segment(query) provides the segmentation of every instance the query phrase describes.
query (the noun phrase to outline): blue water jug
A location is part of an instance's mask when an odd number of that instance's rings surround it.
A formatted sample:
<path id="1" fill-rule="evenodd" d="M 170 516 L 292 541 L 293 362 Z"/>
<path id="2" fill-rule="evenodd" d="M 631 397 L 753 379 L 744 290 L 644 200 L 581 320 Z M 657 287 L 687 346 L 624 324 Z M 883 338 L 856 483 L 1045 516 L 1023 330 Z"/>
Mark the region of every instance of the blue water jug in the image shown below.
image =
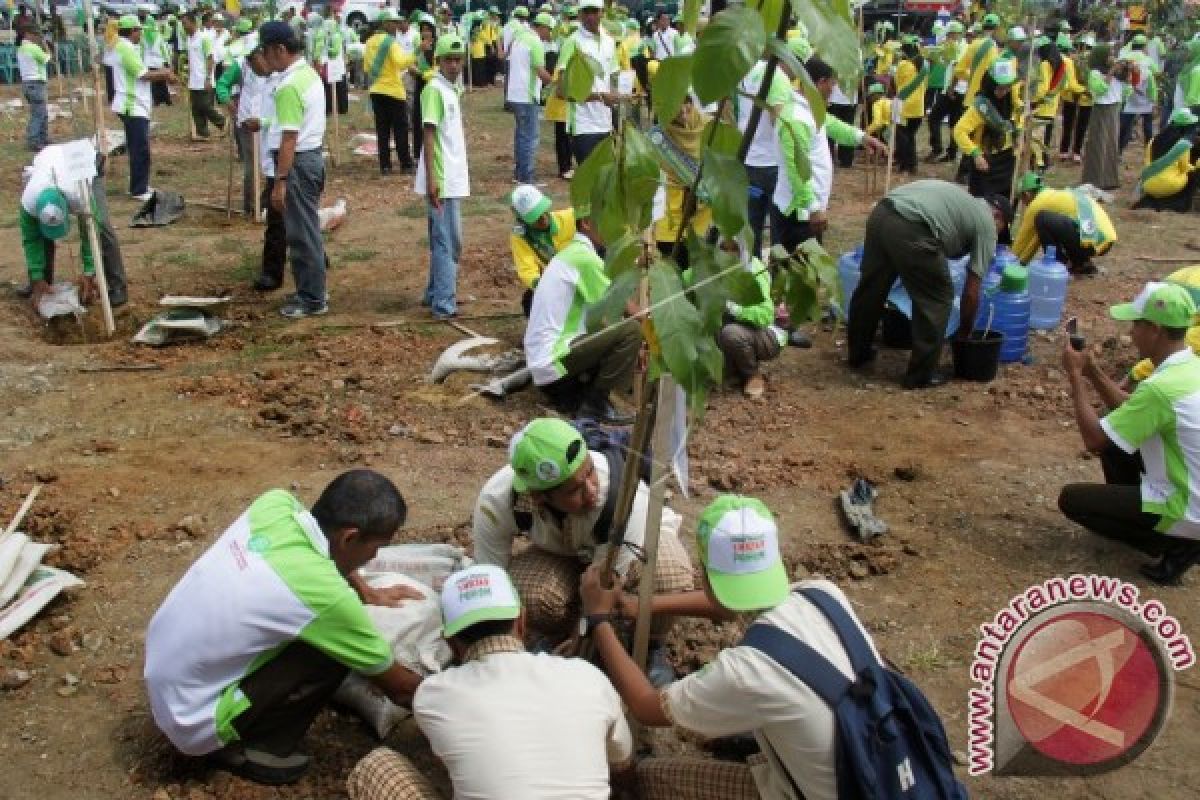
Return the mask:
<path id="1" fill-rule="evenodd" d="M 953 303 L 945 334 L 948 338 L 956 332 L 959 324 L 961 294 L 965 283 L 969 255 L 960 258 L 948 260 L 947 264 L 952 283 Z M 911 321 L 912 315 L 912 301 L 901 281 L 898 278 L 887 296 L 887 302 Z"/>
<path id="2" fill-rule="evenodd" d="M 1031 302 L 1028 287 L 1028 270 L 1018 265 L 1011 265 L 1006 267 L 997 286 L 990 293 L 988 307 L 994 312 L 990 329 L 1004 333 L 1004 339 L 1000 354 L 1000 362 L 1005 363 L 1020 362 L 1026 354 Z M 986 316 L 982 322 L 976 324 L 977 329 L 984 327 L 987 322 Z"/>
<path id="3" fill-rule="evenodd" d="M 848 312 L 850 301 L 861 276 L 861 266 L 863 254 L 863 246 L 859 245 L 851 251 L 845 253 L 838 258 L 838 275 L 843 295 L 842 310 L 844 318 L 848 319 Z"/>
<path id="4" fill-rule="evenodd" d="M 1066 267 L 1057 260 L 1055 246 L 1046 246 L 1044 255 L 1030 264 L 1029 271 L 1029 291 L 1031 302 L 1030 327 L 1036 330 L 1048 330 L 1057 328 L 1062 318 L 1069 282 L 1069 273 Z"/>

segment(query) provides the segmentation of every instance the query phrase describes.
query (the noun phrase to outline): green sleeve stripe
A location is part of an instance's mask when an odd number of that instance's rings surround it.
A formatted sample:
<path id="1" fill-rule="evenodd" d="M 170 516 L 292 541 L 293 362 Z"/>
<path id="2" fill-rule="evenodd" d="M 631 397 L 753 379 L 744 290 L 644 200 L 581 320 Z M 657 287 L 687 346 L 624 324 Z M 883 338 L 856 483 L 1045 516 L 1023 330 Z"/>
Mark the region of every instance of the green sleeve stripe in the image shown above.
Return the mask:
<path id="1" fill-rule="evenodd" d="M 421 95 L 421 111 L 423 124 L 439 126 L 444 118 L 444 101 L 440 90 L 432 84 L 424 88 Z"/>

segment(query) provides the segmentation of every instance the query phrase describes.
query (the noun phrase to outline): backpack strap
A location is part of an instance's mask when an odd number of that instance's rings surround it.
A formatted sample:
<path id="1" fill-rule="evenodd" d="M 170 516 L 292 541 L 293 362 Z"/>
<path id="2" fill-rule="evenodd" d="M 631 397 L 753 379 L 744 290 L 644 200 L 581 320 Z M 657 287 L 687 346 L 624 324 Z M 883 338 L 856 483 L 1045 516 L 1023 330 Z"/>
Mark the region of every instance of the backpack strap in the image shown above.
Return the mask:
<path id="1" fill-rule="evenodd" d="M 753 647 L 761 651 L 786 669 L 815 692 L 831 709 L 835 707 L 853 683 L 837 668 L 807 643 L 773 625 L 758 622 L 749 627 L 739 645 Z"/>
<path id="2" fill-rule="evenodd" d="M 855 675 L 859 675 L 866 669 L 880 665 L 879 661 L 871 648 L 869 643 L 845 607 L 831 595 L 821 590 L 810 587 L 798 591 L 823 613 L 837 634 L 851 662 Z"/>
<path id="3" fill-rule="evenodd" d="M 612 537 L 612 526 L 614 520 L 617 500 L 620 490 L 624 470 L 625 460 L 622 454 L 614 449 L 609 449 L 604 452 L 609 468 L 609 483 L 608 490 L 601 512 L 593 526 L 593 541 L 598 545 L 611 543 Z"/>

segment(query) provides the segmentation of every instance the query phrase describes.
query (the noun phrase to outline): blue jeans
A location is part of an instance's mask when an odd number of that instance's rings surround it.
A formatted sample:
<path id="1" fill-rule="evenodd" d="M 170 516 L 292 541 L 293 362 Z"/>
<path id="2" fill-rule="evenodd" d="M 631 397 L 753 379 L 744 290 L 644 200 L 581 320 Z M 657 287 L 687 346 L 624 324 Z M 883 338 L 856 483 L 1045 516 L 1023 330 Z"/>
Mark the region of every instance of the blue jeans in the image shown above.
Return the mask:
<path id="1" fill-rule="evenodd" d="M 428 222 L 428 236 L 430 248 L 430 268 L 428 284 L 424 294 L 424 303 L 429 306 L 435 316 L 453 315 L 457 311 L 455 296 L 458 264 L 462 247 L 462 234 L 459 198 L 442 198 L 440 211 L 427 202 Z"/>
<path id="2" fill-rule="evenodd" d="M 26 131 L 26 145 L 32 151 L 37 152 L 49 144 L 47 100 L 47 94 L 46 81 L 25 81 L 23 85 L 23 93 L 25 101 L 29 104 L 30 114 Z"/>
<path id="3" fill-rule="evenodd" d="M 534 162 L 539 140 L 540 107 L 534 103 L 512 103 L 512 109 L 515 121 L 514 156 L 516 180 L 521 183 L 532 183 L 534 178 Z"/>
<path id="4" fill-rule="evenodd" d="M 753 255 L 758 258 L 762 248 L 763 232 L 769 214 L 774 207 L 772 199 L 778 174 L 778 166 L 765 167 L 747 166 L 746 171 L 749 184 L 748 219 L 753 235 Z M 772 238 L 775 242 L 777 235 L 773 225 Z"/>
<path id="5" fill-rule="evenodd" d="M 149 122 L 147 118 L 128 115 L 119 115 L 123 125 L 130 165 L 129 191 L 131 195 L 142 195 L 148 191 L 150 168 Z"/>
<path id="6" fill-rule="evenodd" d="M 295 153 L 292 167 L 288 173 L 284 215 L 286 238 L 298 299 L 310 309 L 320 308 L 326 301 L 326 260 L 318 213 L 320 197 L 324 187 L 325 169 L 321 148 Z"/>

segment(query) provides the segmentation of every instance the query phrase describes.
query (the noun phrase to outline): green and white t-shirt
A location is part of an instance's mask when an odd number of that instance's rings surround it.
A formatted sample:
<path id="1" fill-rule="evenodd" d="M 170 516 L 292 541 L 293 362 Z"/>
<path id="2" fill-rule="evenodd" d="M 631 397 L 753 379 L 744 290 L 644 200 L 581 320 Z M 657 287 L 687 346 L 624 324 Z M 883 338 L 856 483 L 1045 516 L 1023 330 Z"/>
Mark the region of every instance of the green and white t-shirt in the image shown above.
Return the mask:
<path id="1" fill-rule="evenodd" d="M 1163 517 L 1155 529 L 1166 534 L 1200 540 L 1200 495 L 1192 491 L 1191 476 L 1200 477 L 1200 361 L 1190 349 L 1184 349 L 1165 359 L 1148 378 L 1142 381 L 1126 401 L 1101 420 L 1101 425 L 1108 438 L 1126 453 L 1140 452 L 1144 466 L 1141 485 L 1142 511 Z"/>
<path id="2" fill-rule="evenodd" d="M 48 80 L 47 66 L 50 56 L 42 47 L 26 39 L 17 50 L 17 60 L 21 81 L 40 81 L 44 82 Z"/>
<path id="3" fill-rule="evenodd" d="M 144 79 L 147 70 L 137 46 L 125 38 L 119 38 L 112 52 L 113 79 L 114 93 L 111 108 L 116 114 L 149 119 L 151 113 L 152 97 L 150 82 Z"/>
<path id="4" fill-rule="evenodd" d="M 524 338 L 526 361 L 535 384 L 543 387 L 567 375 L 561 360 L 567 355 L 571 342 L 586 332 L 586 307 L 600 299 L 609 285 L 603 262 L 589 239 L 581 233 L 577 235 L 550 261 L 538 282 Z"/>
<path id="5" fill-rule="evenodd" d="M 303 59 L 298 59 L 280 75 L 279 82 L 274 94 L 275 119 L 274 124 L 280 132 L 297 131 L 296 153 L 322 148 L 326 122 L 325 111 L 324 88 L 319 74 Z"/>
<path id="6" fill-rule="evenodd" d="M 588 55 L 600 65 L 600 73 L 594 78 L 592 92 L 603 93 L 612 91 L 612 77 L 618 70 L 615 40 L 602 30 L 595 36 L 582 27 L 565 40 L 557 64 L 565 69 L 568 65 L 576 50 Z M 603 101 L 580 103 L 570 102 L 568 106 L 568 132 L 572 134 L 586 134 L 609 133 L 613 130 L 612 111 Z"/>
<path id="7" fill-rule="evenodd" d="M 293 496 L 281 489 L 265 493 L 191 566 L 155 614 L 147 630 L 145 676 L 154 721 L 180 751 L 190 755 L 208 754 L 239 738 L 233 723 L 250 704 L 239 688 L 242 680 L 271 660 L 293 640 L 301 640 L 353 670 L 366 675 L 378 675 L 392 666 L 392 650 L 373 626 L 360 599 L 331 561 L 328 541 L 314 519 Z"/>
<path id="8" fill-rule="evenodd" d="M 422 90 L 420 98 L 423 125 L 435 126 L 434 151 L 431 155 L 428 148 L 422 148 L 416 173 L 415 192 L 420 195 L 428 194 L 426 159 L 432 155 L 434 173 L 440 198 L 462 198 L 470 195 L 468 164 L 462 120 L 461 89 L 447 81 L 439 71 Z"/>
<path id="9" fill-rule="evenodd" d="M 214 81 L 215 67 L 215 62 L 213 54 L 213 39 L 209 32 L 199 29 L 187 39 L 188 79 L 188 90 L 205 90 L 206 82 L 211 85 Z"/>
<path id="10" fill-rule="evenodd" d="M 538 103 L 541 95 L 542 82 L 536 68 L 545 68 L 545 51 L 542 41 L 534 31 L 524 27 L 514 37 L 509 58 L 509 72 L 506 81 L 506 100 L 510 103 Z"/>

